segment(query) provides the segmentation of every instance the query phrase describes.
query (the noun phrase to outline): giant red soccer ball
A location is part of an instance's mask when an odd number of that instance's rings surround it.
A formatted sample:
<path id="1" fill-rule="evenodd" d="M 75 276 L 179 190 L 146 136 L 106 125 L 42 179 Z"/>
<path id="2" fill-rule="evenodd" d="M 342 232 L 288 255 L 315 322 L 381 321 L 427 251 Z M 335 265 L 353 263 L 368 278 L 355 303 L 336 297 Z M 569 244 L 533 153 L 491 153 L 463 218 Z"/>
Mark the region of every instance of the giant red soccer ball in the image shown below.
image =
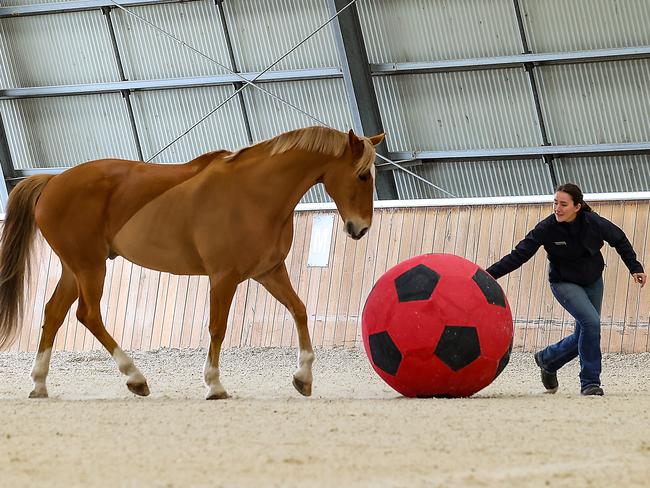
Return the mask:
<path id="1" fill-rule="evenodd" d="M 461 257 L 449 254 L 426 254 L 401 262 L 381 276 L 367 298 L 362 317 L 362 332 L 365 349 L 373 368 L 386 383 L 403 395 L 410 397 L 467 397 L 486 387 L 503 371 L 509 360 L 512 347 L 513 331 L 511 311 L 503 290 L 491 276 L 475 264 Z"/>

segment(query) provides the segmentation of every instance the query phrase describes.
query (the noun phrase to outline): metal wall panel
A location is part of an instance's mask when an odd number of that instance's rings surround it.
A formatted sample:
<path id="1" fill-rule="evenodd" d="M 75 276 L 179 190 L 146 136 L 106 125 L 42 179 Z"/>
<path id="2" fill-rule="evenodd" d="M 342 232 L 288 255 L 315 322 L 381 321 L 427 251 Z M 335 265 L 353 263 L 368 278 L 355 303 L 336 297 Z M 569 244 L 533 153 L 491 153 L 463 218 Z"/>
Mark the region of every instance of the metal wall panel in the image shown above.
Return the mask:
<path id="1" fill-rule="evenodd" d="M 650 155 L 638 155 L 636 156 L 626 156 L 591 158 L 564 158 L 554 162 L 559 182 L 575 182 L 586 193 L 633 192 L 650 191 Z"/>
<path id="2" fill-rule="evenodd" d="M 524 71 L 517 69 L 506 69 L 495 71 L 482 71 L 393 76 L 375 78 L 375 86 L 387 136 L 387 143 L 390 151 L 445 150 L 533 146 L 541 143 L 528 82 Z"/>
<path id="3" fill-rule="evenodd" d="M 92 159 L 111 157 L 137 159 L 124 102 L 119 94 L 106 94 L 74 97 L 30 99 L 2 101 L 5 128 L 15 168 L 70 167 Z"/>
<path id="4" fill-rule="evenodd" d="M 226 86 L 170 90 L 165 90 L 137 92 L 132 98 L 136 122 L 139 128 L 144 157 L 148 159 L 186 131 L 199 120 L 233 93 L 233 88 Z M 206 152 L 221 149 L 234 150 L 247 145 L 241 112 L 237 99 L 235 97 L 152 161 L 157 162 L 182 162 L 190 160 Z"/>
<path id="5" fill-rule="evenodd" d="M 299 203 L 318 203 L 331 202 L 333 201 L 327 193 L 323 184 L 319 183 L 311 188 L 302 198 Z"/>
<path id="6" fill-rule="evenodd" d="M 224 3 L 230 32 L 238 66 L 241 71 L 262 71 L 317 29 L 331 16 L 327 10 L 326 2 L 322 0 L 233 0 Z M 284 70 L 340 66 L 331 27 L 327 26 L 274 67 L 273 70 Z"/>
<path id="7" fill-rule="evenodd" d="M 462 198 L 483 197 L 518 196 L 536 195 L 552 193 L 553 187 L 547 165 L 540 160 L 507 160 L 503 161 L 484 161 L 430 162 L 407 168 L 411 171 L 456 196 Z M 449 198 L 444 193 L 400 170 L 394 171 L 400 199 L 441 198 Z"/>
<path id="8" fill-rule="evenodd" d="M 372 63 L 410 62 L 484 57 L 522 53 L 512 0 L 374 0 L 357 2 L 369 58 Z"/>
<path id="9" fill-rule="evenodd" d="M 337 129 L 347 131 L 352 127 L 351 117 L 345 94 L 344 82 L 339 79 L 314 80 L 286 83 L 264 83 L 264 88 L 308 113 L 314 115 L 328 125 Z M 301 127 L 318 125 L 318 122 L 300 113 L 288 106 L 253 88 L 247 87 L 244 93 L 251 120 L 251 129 L 255 142 L 273 137 L 279 133 Z"/>
<path id="10" fill-rule="evenodd" d="M 537 69 L 541 90 L 546 122 L 550 141 L 554 144 L 582 144 L 615 143 L 650 141 L 650 59 L 633 60 L 604 63 L 548 66 Z"/>
<path id="11" fill-rule="evenodd" d="M 0 20 L 3 50 L 7 50 L 10 64 L 1 68 L 3 87 L 28 87 L 117 81 L 119 78 L 106 21 L 100 11 L 12 18 Z"/>
<path id="12" fill-rule="evenodd" d="M 520 0 L 530 47 L 533 52 L 555 52 L 628 47 L 650 45 L 650 30 L 648 26 L 650 19 L 650 3 L 646 0 Z"/>
<path id="13" fill-rule="evenodd" d="M 203 57 L 135 17 L 115 8 L 113 12 L 115 29 L 126 76 L 130 80 L 162 79 L 230 73 L 215 63 Z M 128 10 L 145 19 L 228 68 L 231 66 L 220 20 L 216 6 L 211 2 L 191 2 L 156 5 L 130 8 Z"/>

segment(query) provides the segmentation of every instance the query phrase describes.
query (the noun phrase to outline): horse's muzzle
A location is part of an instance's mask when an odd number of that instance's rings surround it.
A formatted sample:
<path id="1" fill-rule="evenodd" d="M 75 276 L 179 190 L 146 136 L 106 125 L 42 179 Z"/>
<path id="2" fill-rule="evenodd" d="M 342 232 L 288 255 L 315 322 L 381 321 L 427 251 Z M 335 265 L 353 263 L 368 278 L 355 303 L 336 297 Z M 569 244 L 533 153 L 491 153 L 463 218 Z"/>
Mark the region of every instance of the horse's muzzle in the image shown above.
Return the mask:
<path id="1" fill-rule="evenodd" d="M 359 226 L 352 222 L 351 220 L 346 223 L 345 229 L 348 235 L 355 240 L 361 239 L 367 232 L 369 228 L 368 226 Z"/>

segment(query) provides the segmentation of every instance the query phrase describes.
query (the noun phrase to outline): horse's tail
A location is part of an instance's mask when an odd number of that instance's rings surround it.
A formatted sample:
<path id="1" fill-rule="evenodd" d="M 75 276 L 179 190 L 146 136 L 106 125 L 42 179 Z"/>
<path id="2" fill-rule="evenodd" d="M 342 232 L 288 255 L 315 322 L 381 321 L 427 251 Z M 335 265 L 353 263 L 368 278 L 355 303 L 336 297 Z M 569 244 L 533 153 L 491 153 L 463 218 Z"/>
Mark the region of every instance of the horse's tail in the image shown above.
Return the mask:
<path id="1" fill-rule="evenodd" d="M 55 175 L 42 174 L 29 177 L 22 181 L 14 188 L 9 197 L 2 235 L 0 239 L 0 351 L 10 345 L 15 339 L 19 321 L 22 317 L 25 286 L 25 279 L 29 278 L 31 250 L 37 228 L 34 209 L 39 196 L 47 183 Z"/>

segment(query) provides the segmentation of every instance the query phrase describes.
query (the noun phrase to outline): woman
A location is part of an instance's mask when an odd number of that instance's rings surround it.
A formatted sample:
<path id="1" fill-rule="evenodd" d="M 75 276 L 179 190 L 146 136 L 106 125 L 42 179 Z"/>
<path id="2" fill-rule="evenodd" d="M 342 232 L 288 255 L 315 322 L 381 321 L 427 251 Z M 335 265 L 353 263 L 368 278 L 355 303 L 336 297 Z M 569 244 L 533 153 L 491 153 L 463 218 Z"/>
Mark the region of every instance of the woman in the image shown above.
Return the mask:
<path id="1" fill-rule="evenodd" d="M 600 315 L 603 292 L 603 279 L 604 260 L 600 251 L 605 241 L 615 248 L 632 275 L 635 282 L 644 287 L 647 277 L 628 239 L 622 230 L 611 222 L 595 213 L 584 201 L 582 191 L 574 184 L 564 184 L 556 189 L 554 201 L 554 213 L 537 224 L 515 248 L 512 252 L 485 270 L 496 279 L 517 269 L 532 257 L 541 245 L 545 248 L 549 262 L 549 279 L 552 292 L 560 304 L 577 320 L 573 334 L 535 354 L 535 360 L 541 371 L 542 382 L 548 393 L 554 393 L 558 390 L 557 371 L 576 356 L 580 358 L 580 382 L 582 395 L 604 395 L 600 384 L 601 362 L 600 335 Z"/>

